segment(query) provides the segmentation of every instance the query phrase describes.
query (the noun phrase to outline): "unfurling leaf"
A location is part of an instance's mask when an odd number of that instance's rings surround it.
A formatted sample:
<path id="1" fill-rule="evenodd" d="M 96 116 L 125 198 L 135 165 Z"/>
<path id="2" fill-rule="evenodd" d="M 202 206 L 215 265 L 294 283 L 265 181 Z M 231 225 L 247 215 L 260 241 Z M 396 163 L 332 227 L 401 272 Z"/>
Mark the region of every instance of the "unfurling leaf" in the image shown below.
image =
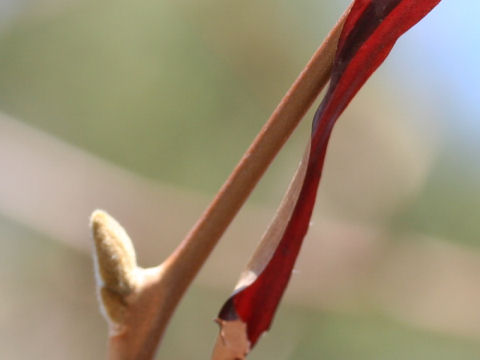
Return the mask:
<path id="1" fill-rule="evenodd" d="M 355 0 L 343 28 L 338 44 L 328 90 L 314 117 L 310 145 L 304 160 L 305 167 L 301 167 L 291 188 L 282 208 L 278 213 L 284 221 L 283 226 L 275 219 L 252 261 L 242 276 L 234 293 L 225 304 L 219 314 L 219 321 L 225 330 L 225 322 L 246 323 L 246 332 L 249 343 L 247 349 L 238 349 L 232 353 L 245 354 L 255 345 L 260 335 L 269 328 L 275 312 L 287 285 L 304 237 L 308 228 L 324 163 L 328 142 L 335 122 L 368 78 L 381 64 L 390 52 L 398 38 L 419 21 L 438 4 L 441 0 Z M 229 359 L 220 355 L 220 346 L 230 343 L 223 333 L 223 342 L 218 342 L 214 354 L 214 359 Z"/>

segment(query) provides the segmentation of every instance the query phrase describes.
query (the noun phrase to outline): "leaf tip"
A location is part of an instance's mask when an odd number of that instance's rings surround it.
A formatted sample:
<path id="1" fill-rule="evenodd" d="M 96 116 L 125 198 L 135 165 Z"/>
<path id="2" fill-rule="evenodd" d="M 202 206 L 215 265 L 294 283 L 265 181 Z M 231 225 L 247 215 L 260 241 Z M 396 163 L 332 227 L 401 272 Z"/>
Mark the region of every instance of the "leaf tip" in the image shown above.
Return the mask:
<path id="1" fill-rule="evenodd" d="M 247 335 L 247 324 L 239 319 L 233 320 L 224 320 L 219 318 L 215 320 L 220 325 L 220 330 L 214 350 L 212 360 L 244 360 L 250 349 L 250 342 Z"/>

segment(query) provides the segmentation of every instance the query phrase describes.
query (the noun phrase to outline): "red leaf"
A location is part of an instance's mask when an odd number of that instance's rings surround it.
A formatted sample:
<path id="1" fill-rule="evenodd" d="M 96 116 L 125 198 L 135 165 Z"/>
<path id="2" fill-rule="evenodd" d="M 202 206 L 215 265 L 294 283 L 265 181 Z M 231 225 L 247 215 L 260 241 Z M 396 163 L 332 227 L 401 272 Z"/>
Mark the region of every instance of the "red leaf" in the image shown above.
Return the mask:
<path id="1" fill-rule="evenodd" d="M 310 150 L 306 173 L 299 197 L 278 245 L 268 263 L 252 283 L 236 291 L 224 305 L 219 315 L 220 321 L 242 320 L 247 326 L 247 334 L 251 348 L 255 345 L 260 335 L 270 327 L 274 314 L 286 287 L 303 240 L 308 228 L 315 201 L 318 185 L 322 172 L 327 146 L 334 123 L 371 74 L 377 69 L 387 56 L 398 38 L 419 21 L 441 1 L 439 0 L 356 0 L 348 16 L 340 37 L 327 93 L 315 115 L 313 122 Z"/>

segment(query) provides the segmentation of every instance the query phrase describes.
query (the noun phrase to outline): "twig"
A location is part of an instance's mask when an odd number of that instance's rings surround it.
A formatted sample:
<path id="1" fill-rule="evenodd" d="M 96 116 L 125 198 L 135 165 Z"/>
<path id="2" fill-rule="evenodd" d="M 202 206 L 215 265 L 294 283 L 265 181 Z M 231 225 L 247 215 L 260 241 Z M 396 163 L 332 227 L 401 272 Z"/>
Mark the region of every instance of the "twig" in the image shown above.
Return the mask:
<path id="1" fill-rule="evenodd" d="M 220 238 L 240 209 L 261 177 L 327 82 L 330 73 L 338 39 L 346 16 L 350 8 L 348 8 L 320 46 L 266 123 L 212 202 L 176 250 L 159 267 L 148 269 L 135 268 L 130 275 L 117 270 L 118 261 L 100 261 L 121 256 L 130 245 L 112 246 L 104 243 L 119 233 L 129 243 L 128 237 L 115 221 L 103 212 L 96 212 L 92 217 L 92 226 L 97 252 L 97 266 L 100 280 L 99 289 L 110 324 L 109 359 L 116 360 L 145 360 L 152 359 L 170 318 L 183 295 Z M 125 288 L 118 285 L 126 278 L 130 279 L 131 284 Z M 113 271 L 101 267 L 113 265 Z M 112 244 L 122 244 L 116 238 Z M 112 280 L 112 274 L 116 274 L 120 277 Z M 116 291 L 120 287 L 122 291 Z"/>

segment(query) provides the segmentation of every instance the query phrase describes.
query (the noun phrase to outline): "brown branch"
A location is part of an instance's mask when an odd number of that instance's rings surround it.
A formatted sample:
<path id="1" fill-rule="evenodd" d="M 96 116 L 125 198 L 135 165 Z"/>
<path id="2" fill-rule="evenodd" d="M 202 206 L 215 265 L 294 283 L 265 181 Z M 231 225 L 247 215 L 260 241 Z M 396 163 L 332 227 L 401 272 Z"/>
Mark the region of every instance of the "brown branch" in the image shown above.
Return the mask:
<path id="1" fill-rule="evenodd" d="M 107 317 L 110 321 L 109 360 L 143 360 L 152 359 L 170 318 L 183 295 L 220 238 L 240 209 L 265 171 L 312 104 L 328 80 L 339 36 L 346 16 L 350 8 L 348 8 L 301 73 L 275 110 L 207 209 L 172 255 L 162 264 L 156 268 L 146 269 L 135 268 L 130 274 L 119 270 L 122 261 L 113 260 L 125 253 L 125 248 L 129 248 L 127 235 L 115 221 L 103 212 L 95 212 L 92 218 L 92 228 L 97 250 L 97 268 L 100 280 L 99 289 Z M 130 279 L 131 286 L 122 287 L 124 279 Z M 118 242 L 115 236 L 122 238 Z"/>

